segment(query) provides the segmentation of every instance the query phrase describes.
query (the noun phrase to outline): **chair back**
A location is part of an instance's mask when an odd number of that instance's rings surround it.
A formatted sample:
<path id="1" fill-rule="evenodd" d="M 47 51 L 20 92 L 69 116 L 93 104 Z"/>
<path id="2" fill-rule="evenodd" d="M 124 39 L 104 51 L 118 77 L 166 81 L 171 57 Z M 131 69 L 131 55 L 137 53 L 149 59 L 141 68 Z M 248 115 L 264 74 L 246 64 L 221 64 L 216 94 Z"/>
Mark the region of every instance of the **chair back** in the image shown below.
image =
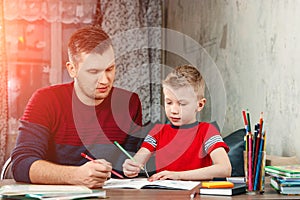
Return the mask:
<path id="1" fill-rule="evenodd" d="M 12 166 L 11 157 L 9 157 L 4 164 L 1 171 L 0 180 L 6 179 L 10 179 L 14 177 L 13 176 L 11 168 Z"/>
<path id="2" fill-rule="evenodd" d="M 224 142 L 229 146 L 230 150 L 228 154 L 232 167 L 232 172 L 231 176 L 245 176 L 244 167 L 244 161 L 243 152 L 245 149 L 245 141 L 244 143 L 245 130 L 246 129 L 242 128 L 235 131 L 223 138 Z"/>

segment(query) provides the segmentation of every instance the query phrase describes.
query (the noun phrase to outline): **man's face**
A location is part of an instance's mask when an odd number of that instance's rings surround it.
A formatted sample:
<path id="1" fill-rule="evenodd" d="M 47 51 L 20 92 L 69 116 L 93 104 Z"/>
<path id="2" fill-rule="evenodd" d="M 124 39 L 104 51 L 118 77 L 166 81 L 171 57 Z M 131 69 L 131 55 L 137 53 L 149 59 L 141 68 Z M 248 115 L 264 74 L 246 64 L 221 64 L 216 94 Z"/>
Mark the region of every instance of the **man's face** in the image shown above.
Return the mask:
<path id="1" fill-rule="evenodd" d="M 74 85 L 75 91 L 78 97 L 84 104 L 89 105 L 99 105 L 109 94 L 112 88 L 115 77 L 115 68 L 114 55 L 112 47 L 110 47 L 102 54 L 93 53 L 91 54 L 81 54 L 81 58 L 76 68 L 76 72 L 74 76 L 73 75 L 74 81 Z"/>

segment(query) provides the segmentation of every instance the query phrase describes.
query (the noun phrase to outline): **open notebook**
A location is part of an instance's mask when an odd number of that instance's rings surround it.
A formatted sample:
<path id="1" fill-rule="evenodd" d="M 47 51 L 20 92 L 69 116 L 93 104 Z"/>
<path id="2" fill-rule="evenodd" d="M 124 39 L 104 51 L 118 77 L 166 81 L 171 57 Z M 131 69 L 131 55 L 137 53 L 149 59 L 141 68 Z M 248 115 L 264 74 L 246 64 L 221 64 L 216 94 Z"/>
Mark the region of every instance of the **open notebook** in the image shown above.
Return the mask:
<path id="1" fill-rule="evenodd" d="M 113 188 L 122 188 L 143 189 L 160 189 L 181 190 L 190 190 L 196 187 L 196 186 L 200 186 L 201 181 L 190 181 L 170 180 L 159 180 L 151 182 L 149 181 L 145 178 L 123 179 L 114 179 L 112 178 L 105 182 L 105 184 L 103 187 L 104 189 Z"/>

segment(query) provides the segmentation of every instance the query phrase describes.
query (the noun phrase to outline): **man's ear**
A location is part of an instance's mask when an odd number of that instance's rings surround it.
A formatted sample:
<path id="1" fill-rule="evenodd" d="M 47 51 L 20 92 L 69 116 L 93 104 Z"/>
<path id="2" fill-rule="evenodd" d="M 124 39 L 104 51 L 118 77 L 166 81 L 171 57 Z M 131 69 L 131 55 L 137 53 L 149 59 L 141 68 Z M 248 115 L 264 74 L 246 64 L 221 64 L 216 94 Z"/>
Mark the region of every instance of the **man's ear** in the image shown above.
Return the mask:
<path id="1" fill-rule="evenodd" d="M 66 67 L 71 78 L 75 78 L 77 75 L 77 69 L 73 63 L 71 62 L 67 62 L 66 65 Z"/>
<path id="2" fill-rule="evenodd" d="M 198 101 L 198 106 L 197 110 L 198 112 L 202 110 L 203 109 L 206 102 L 206 100 L 207 99 L 203 98 L 199 100 Z"/>

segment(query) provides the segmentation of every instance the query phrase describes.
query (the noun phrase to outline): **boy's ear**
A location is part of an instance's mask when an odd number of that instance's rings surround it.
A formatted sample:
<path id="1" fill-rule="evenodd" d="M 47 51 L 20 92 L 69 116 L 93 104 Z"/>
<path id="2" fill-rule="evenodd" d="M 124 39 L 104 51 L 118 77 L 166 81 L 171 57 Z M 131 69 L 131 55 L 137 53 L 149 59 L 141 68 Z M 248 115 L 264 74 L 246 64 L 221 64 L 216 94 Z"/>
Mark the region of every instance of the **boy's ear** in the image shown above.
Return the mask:
<path id="1" fill-rule="evenodd" d="M 73 63 L 71 62 L 67 62 L 66 65 L 66 67 L 71 78 L 75 78 L 77 75 L 77 69 Z"/>
<path id="2" fill-rule="evenodd" d="M 202 110 L 203 109 L 206 102 L 206 99 L 204 98 L 200 99 L 198 102 L 198 106 L 197 110 L 198 112 Z"/>

